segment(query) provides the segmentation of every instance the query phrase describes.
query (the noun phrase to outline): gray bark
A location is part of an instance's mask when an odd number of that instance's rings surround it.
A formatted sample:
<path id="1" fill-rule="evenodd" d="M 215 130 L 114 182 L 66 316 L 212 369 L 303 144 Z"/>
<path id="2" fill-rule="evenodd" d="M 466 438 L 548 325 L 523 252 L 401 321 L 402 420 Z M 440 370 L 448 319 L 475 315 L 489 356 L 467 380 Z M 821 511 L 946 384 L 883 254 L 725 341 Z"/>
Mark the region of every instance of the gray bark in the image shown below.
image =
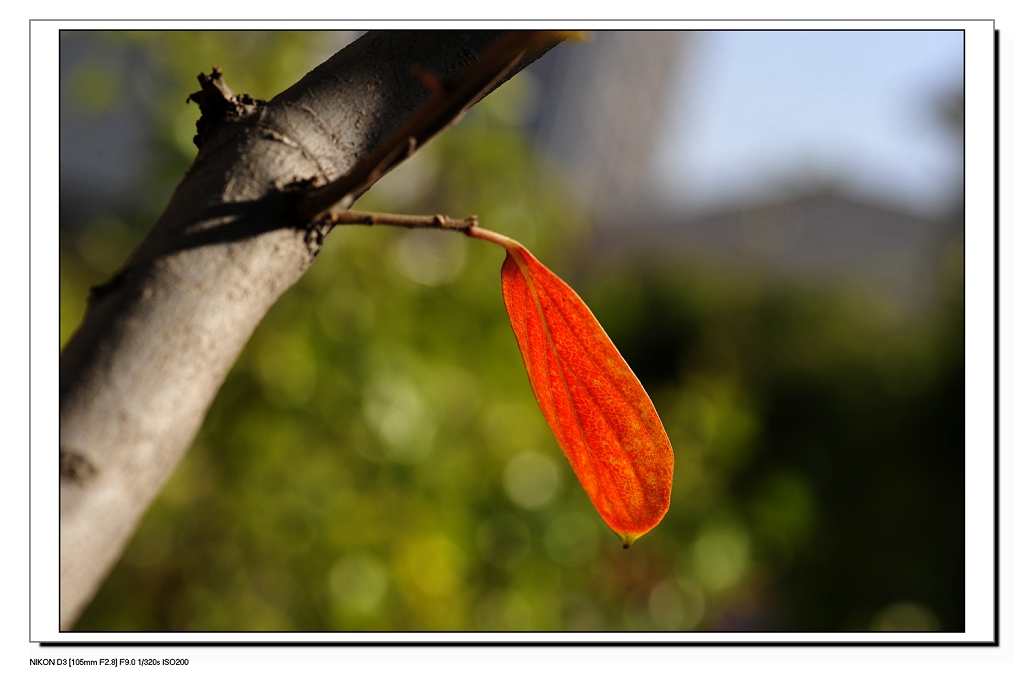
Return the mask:
<path id="1" fill-rule="evenodd" d="M 188 448 L 229 369 L 267 310 L 312 264 L 326 230 L 312 228 L 296 216 L 288 189 L 303 181 L 321 185 L 348 172 L 428 99 L 429 92 L 410 71 L 414 64 L 445 80 L 474 62 L 501 32 L 385 32 L 369 34 L 346 48 L 265 105 L 255 107 L 205 131 L 198 156 L 155 225 L 118 276 L 95 292 L 84 320 L 60 357 L 60 483 L 61 629 L 71 627 L 121 553 L 142 516 Z"/>

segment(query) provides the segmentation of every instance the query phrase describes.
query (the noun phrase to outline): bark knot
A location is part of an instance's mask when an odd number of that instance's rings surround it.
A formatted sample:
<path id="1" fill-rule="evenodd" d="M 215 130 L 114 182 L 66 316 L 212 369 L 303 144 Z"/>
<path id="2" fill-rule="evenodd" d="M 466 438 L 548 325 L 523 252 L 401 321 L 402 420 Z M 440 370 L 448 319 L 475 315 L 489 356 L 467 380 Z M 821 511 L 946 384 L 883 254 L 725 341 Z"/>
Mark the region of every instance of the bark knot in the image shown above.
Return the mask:
<path id="1" fill-rule="evenodd" d="M 235 94 L 223 79 L 223 74 L 219 67 L 213 66 L 210 75 L 200 73 L 197 77 L 202 89 L 186 97 L 186 103 L 195 102 L 199 105 L 201 116 L 196 125 L 197 133 L 192 140 L 201 149 L 203 145 L 218 128 L 227 123 L 237 121 L 254 113 L 265 104 L 264 100 L 257 99 L 247 93 Z"/>
<path id="2" fill-rule="evenodd" d="M 82 484 L 97 474 L 97 470 L 94 465 L 90 462 L 86 456 L 78 452 L 67 450 L 62 448 L 60 451 L 60 478 Z"/>

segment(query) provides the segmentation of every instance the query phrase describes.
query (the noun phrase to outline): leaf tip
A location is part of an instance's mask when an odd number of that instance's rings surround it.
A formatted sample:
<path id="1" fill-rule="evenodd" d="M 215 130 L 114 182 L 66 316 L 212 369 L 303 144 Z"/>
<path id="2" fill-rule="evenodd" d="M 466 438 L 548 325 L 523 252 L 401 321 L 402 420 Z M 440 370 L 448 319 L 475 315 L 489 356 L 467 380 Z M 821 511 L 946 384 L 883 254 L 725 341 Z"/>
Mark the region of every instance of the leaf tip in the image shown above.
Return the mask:
<path id="1" fill-rule="evenodd" d="M 640 535 L 622 534 L 619 536 L 622 541 L 623 545 L 623 549 L 629 549 L 639 536 Z"/>

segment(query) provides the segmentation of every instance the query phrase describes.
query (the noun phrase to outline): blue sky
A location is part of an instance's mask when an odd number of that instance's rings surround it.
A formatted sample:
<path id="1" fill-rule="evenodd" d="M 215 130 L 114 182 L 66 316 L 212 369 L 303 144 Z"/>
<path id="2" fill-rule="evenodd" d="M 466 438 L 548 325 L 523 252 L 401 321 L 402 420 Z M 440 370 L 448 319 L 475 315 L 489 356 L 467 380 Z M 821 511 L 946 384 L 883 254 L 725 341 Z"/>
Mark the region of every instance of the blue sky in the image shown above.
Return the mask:
<path id="1" fill-rule="evenodd" d="M 657 165 L 664 195 L 692 211 L 708 210 L 734 200 L 770 196 L 820 176 L 839 181 L 854 194 L 871 197 L 915 212 L 928 213 L 941 209 L 960 173 L 961 159 L 957 146 L 941 128 L 934 109 L 937 98 L 961 87 L 963 76 L 963 33 L 924 31 L 736 32 L 701 33 L 677 76 L 680 84 L 665 125 L 665 141 Z"/>

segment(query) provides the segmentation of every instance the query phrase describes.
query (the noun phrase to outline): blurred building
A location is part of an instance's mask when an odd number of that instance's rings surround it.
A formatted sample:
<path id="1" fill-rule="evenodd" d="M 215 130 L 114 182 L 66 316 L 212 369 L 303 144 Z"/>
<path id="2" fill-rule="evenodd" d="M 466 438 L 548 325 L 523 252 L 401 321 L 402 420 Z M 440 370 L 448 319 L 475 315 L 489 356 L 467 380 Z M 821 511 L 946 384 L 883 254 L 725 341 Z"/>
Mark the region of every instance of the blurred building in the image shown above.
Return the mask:
<path id="1" fill-rule="evenodd" d="M 567 44 L 555 49 L 530 68 L 543 84 L 543 105 L 539 116 L 533 126 L 538 144 L 547 158 L 568 174 L 570 185 L 582 207 L 594 216 L 623 213 L 650 201 L 653 168 L 651 163 L 663 129 L 666 109 L 693 39 L 691 32 L 667 31 L 599 31 L 591 33 L 588 42 Z"/>
<path id="2" fill-rule="evenodd" d="M 101 67 L 122 75 L 122 83 L 135 82 L 142 77 L 140 60 L 133 59 L 129 49 L 113 58 L 104 44 L 95 39 L 95 33 L 90 31 L 62 31 L 60 35 L 59 77 L 60 93 L 59 137 L 60 141 L 59 190 L 62 229 L 75 229 L 97 214 L 128 202 L 136 179 L 145 169 L 147 130 L 136 110 L 135 98 L 125 97 L 119 106 L 110 106 L 118 94 L 114 89 L 117 84 L 104 76 Z M 83 94 L 92 98 L 82 105 Z M 83 84 L 76 89 L 75 77 Z"/>
<path id="3" fill-rule="evenodd" d="M 732 206 L 699 217 L 681 216 L 653 206 L 636 213 L 629 223 L 598 230 L 593 246 L 596 261 L 654 258 L 682 263 L 710 262 L 782 276 L 798 277 L 870 288 L 898 305 L 910 308 L 928 301 L 933 291 L 944 246 L 951 235 L 950 226 L 865 199 L 846 196 L 841 190 L 825 187 L 776 200 Z"/>

